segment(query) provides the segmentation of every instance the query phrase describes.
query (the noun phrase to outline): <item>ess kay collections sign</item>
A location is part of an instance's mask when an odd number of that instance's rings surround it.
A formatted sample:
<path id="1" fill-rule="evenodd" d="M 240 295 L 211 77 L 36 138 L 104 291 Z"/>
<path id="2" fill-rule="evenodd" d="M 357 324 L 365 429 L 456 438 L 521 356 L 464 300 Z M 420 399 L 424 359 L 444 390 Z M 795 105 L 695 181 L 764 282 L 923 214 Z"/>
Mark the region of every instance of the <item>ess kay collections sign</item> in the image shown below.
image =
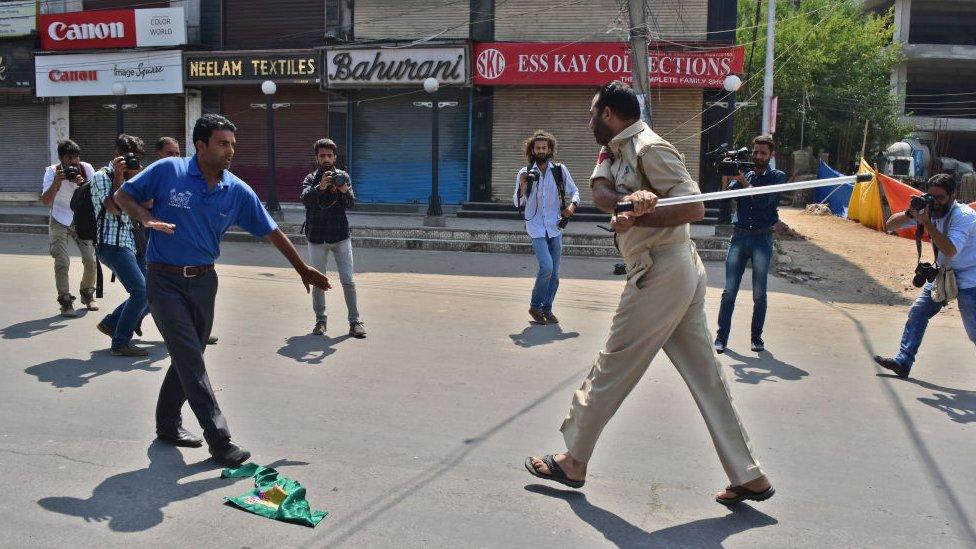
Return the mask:
<path id="1" fill-rule="evenodd" d="M 183 7 L 170 8 L 69 12 L 57 14 L 41 15 L 38 19 L 38 30 L 40 37 L 41 49 L 48 50 L 123 48 L 182 45 L 186 43 L 186 29 Z"/>
<path id="2" fill-rule="evenodd" d="M 74 96 L 112 96 L 112 84 L 118 82 L 125 84 L 127 95 L 183 93 L 183 88 L 181 51 L 177 50 L 145 51 L 128 51 L 92 54 L 56 55 L 35 55 L 36 96 L 41 97 Z"/>
<path id="3" fill-rule="evenodd" d="M 478 43 L 474 45 L 474 85 L 600 85 L 615 78 L 630 83 L 632 79 L 631 55 L 626 43 L 620 42 L 602 43 Z M 726 75 L 743 72 L 743 49 L 738 47 L 688 51 L 669 51 L 653 49 L 649 51 L 649 78 L 651 87 L 670 88 L 722 88 Z"/>

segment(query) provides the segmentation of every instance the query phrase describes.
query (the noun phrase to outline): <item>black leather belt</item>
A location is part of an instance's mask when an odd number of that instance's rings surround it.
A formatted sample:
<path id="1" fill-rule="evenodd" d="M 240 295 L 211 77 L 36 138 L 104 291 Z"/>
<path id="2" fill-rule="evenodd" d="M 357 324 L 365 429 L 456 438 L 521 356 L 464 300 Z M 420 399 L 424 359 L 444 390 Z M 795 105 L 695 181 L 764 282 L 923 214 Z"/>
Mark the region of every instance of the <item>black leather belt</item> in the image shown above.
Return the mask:
<path id="1" fill-rule="evenodd" d="M 148 270 L 180 275 L 187 278 L 192 278 L 200 276 L 214 270 L 214 264 L 201 265 L 195 266 L 179 266 L 161 263 L 151 262 L 146 264 Z"/>

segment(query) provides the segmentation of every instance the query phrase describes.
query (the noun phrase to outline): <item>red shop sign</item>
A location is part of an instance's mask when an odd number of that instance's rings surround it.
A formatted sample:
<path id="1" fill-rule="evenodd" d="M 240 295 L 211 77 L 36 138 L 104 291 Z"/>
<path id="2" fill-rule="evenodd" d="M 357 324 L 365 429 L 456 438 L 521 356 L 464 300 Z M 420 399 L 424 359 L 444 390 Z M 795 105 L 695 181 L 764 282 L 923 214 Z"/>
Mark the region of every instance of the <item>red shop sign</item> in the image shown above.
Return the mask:
<path id="1" fill-rule="evenodd" d="M 135 10 L 116 10 L 72 12 L 39 16 L 38 25 L 42 50 L 58 50 L 136 47 Z"/>
<path id="2" fill-rule="evenodd" d="M 475 43 L 474 48 L 474 85 L 572 85 L 589 86 L 602 84 L 610 80 L 619 79 L 629 83 L 631 79 L 631 58 L 628 44 L 621 42 L 600 43 Z M 721 88 L 725 77 L 730 74 L 743 73 L 743 47 L 729 47 L 689 51 L 676 51 L 653 49 L 648 53 L 650 85 L 655 88 Z"/>

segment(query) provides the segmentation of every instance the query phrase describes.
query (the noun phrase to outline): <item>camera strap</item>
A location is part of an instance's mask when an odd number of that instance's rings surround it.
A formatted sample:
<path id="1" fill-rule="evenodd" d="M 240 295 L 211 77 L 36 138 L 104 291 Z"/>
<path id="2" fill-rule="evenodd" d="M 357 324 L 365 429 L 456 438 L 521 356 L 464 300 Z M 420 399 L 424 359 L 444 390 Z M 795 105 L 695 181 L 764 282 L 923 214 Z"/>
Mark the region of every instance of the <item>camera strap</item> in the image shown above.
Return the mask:
<path id="1" fill-rule="evenodd" d="M 560 203 L 561 205 L 560 212 L 566 208 L 565 191 L 565 183 L 562 163 L 554 163 L 553 170 L 553 175 L 560 198 Z"/>

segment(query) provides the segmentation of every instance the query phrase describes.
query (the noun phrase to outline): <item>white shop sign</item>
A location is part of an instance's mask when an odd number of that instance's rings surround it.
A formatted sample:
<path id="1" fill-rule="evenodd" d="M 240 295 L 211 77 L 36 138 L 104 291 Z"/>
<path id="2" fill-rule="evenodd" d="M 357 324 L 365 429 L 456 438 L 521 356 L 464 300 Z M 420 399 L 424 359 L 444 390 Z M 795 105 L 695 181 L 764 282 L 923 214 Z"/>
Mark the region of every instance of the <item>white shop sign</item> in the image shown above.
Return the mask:
<path id="1" fill-rule="evenodd" d="M 126 95 L 183 93 L 182 60 L 180 50 L 165 51 L 125 51 L 109 53 L 62 55 L 35 55 L 36 93 L 37 97 L 56 97 L 112 95 L 112 84 L 119 82 L 126 85 Z"/>

